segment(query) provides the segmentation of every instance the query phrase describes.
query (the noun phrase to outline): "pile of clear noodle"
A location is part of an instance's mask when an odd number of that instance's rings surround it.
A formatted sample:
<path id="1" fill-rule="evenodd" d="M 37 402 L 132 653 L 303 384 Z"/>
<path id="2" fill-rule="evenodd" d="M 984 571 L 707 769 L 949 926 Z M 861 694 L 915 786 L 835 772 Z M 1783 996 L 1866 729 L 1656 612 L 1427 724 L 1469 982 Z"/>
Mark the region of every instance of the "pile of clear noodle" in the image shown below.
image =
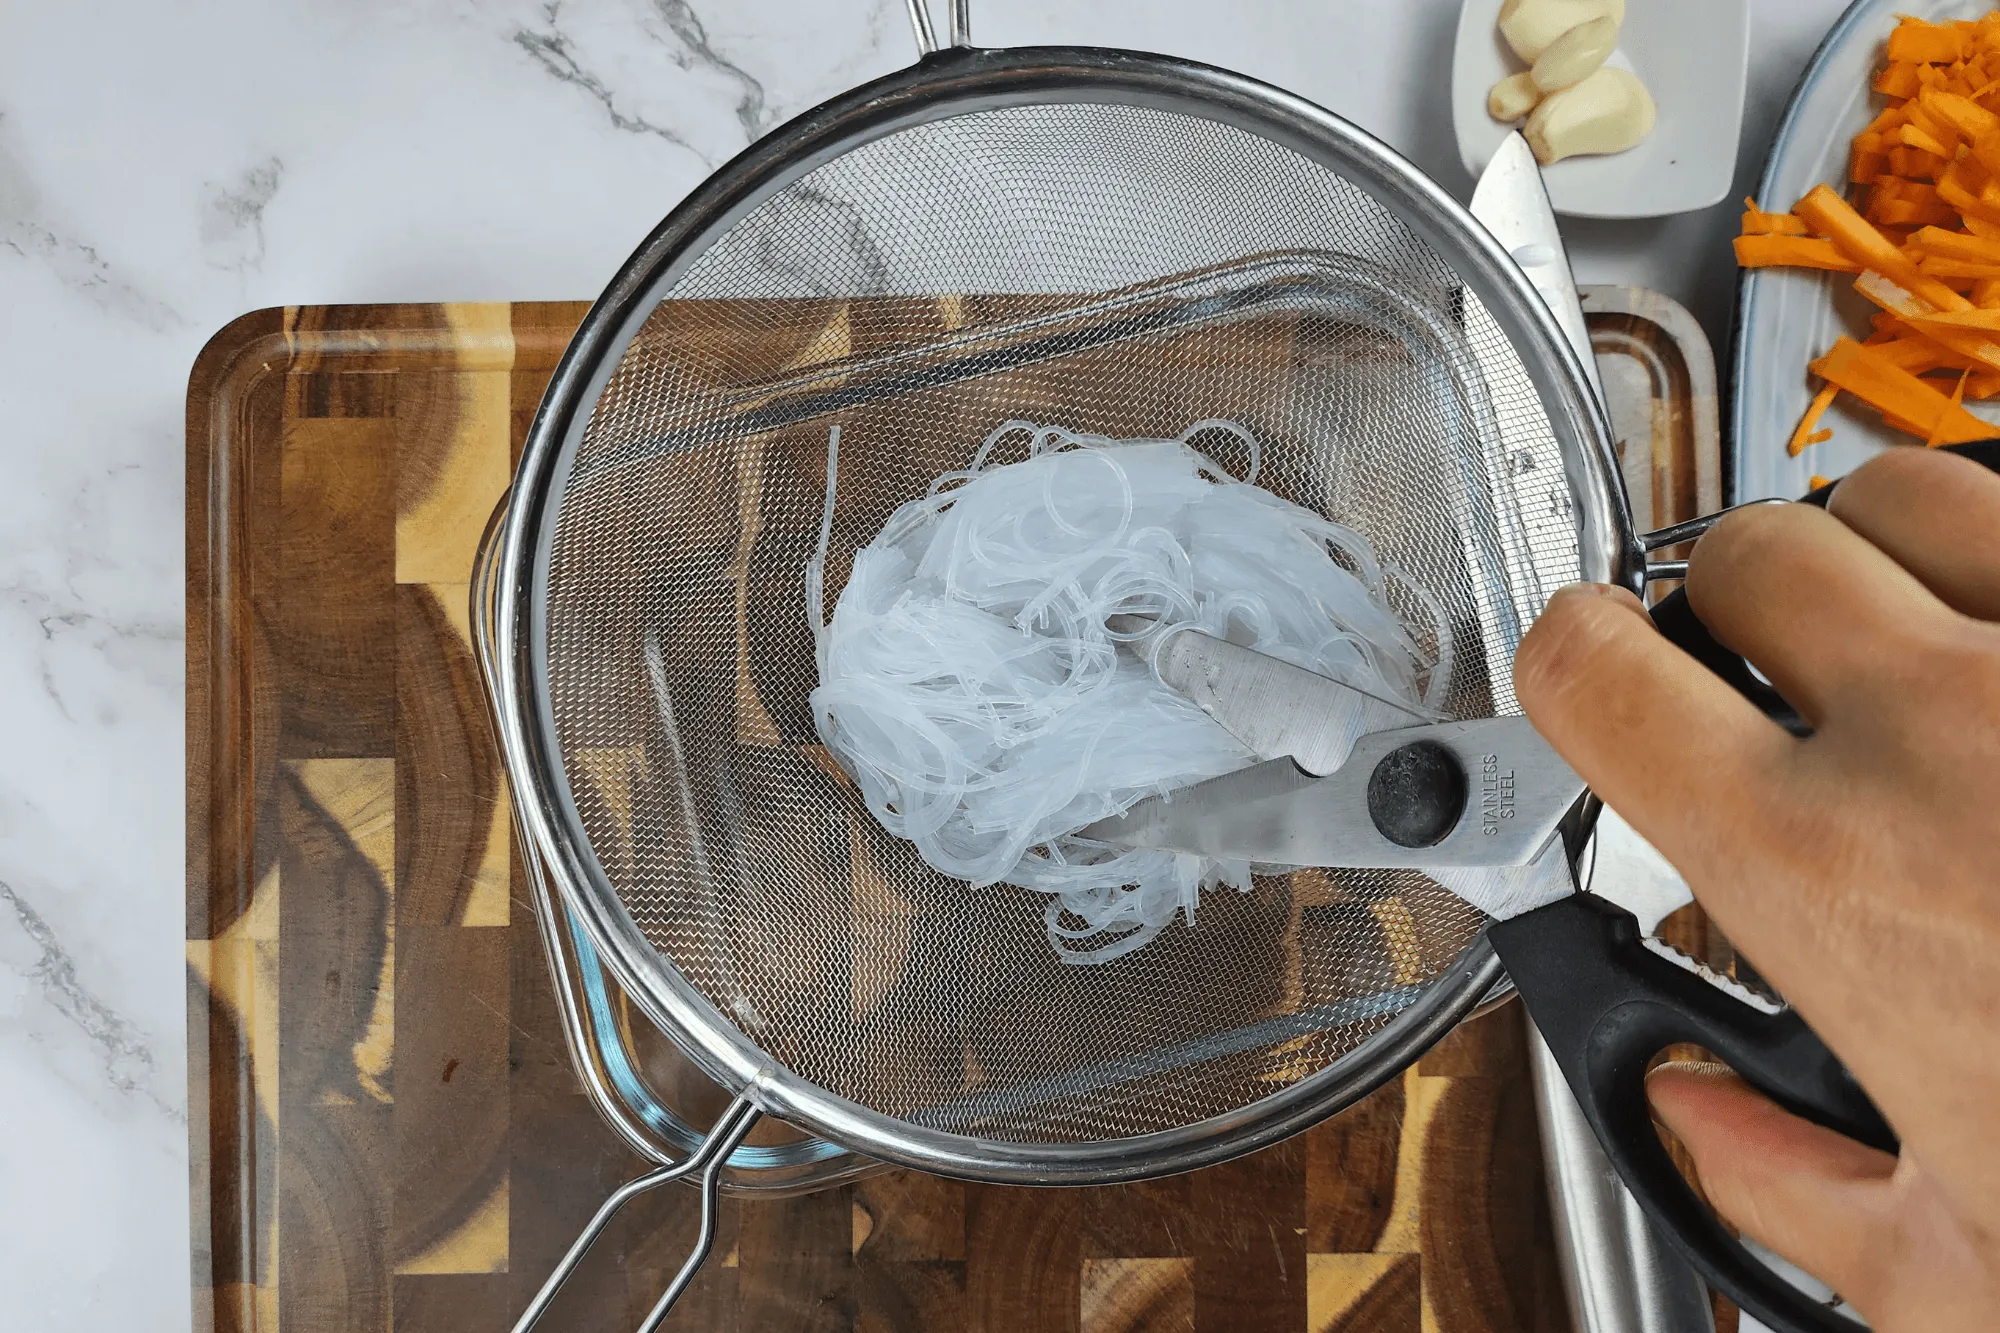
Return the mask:
<path id="1" fill-rule="evenodd" d="M 1122 613 L 1193 626 L 1437 716 L 1452 665 L 1452 631 L 1436 601 L 1399 571 L 1383 564 L 1360 534 L 1257 487 L 1258 441 L 1238 423 L 1198 421 L 1177 439 L 1115 440 L 1014 420 L 993 431 L 965 470 L 939 477 L 926 496 L 903 505 L 856 559 L 829 621 L 824 621 L 823 565 L 838 477 L 838 428 L 829 441 L 828 490 L 819 549 L 805 573 L 821 683 L 810 698 L 818 732 L 889 833 L 912 841 L 929 866 L 980 887 L 1003 882 L 1045 894 L 1049 941 L 1066 962 L 1103 963 L 1146 945 L 1179 913 L 1193 926 L 1200 892 L 1222 883 L 1247 891 L 1251 866 L 1182 853 L 1121 848 L 1077 837 L 1075 831 L 1144 799 L 1257 761 L 1227 731 L 1157 677 L 1106 620 Z M 1231 444 L 1250 459 L 1240 481 L 1196 447 L 1204 439 Z M 1393 601 L 1419 616 L 1412 626 L 1391 609 Z M 995 452 L 1019 455 L 1021 461 L 988 465 Z"/>

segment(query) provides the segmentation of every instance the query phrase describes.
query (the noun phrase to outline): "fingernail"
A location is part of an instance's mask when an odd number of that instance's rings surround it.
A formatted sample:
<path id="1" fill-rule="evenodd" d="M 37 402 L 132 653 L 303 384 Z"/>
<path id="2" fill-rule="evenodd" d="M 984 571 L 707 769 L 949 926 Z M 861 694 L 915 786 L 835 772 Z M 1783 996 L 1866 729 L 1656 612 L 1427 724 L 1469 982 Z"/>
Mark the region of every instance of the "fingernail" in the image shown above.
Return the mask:
<path id="1" fill-rule="evenodd" d="M 1578 582 L 1559 588 L 1550 600 L 1568 597 L 1606 599 L 1615 601 L 1628 607 L 1637 607 L 1638 603 L 1629 591 L 1614 585 L 1591 582 Z"/>

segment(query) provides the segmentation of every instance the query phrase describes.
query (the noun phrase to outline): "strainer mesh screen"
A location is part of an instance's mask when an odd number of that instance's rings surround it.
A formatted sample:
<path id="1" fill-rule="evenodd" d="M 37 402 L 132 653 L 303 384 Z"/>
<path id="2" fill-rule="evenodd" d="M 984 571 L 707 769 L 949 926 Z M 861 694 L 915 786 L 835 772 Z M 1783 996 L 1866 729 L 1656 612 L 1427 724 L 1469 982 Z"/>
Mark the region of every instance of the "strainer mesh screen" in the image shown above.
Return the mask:
<path id="1" fill-rule="evenodd" d="M 1576 544 L 1557 446 L 1516 353 L 1443 261 L 1368 194 L 1336 173 L 1254 135 L 1179 112 L 1067 103 L 975 112 L 900 131 L 832 160 L 756 207 L 697 256 L 624 352 L 563 475 L 546 587 L 546 683 L 569 791 L 600 867 L 644 936 L 733 1023 L 791 1072 L 884 1115 L 1016 1143 L 1098 1141 L 1184 1126 L 1248 1104 L 1356 1049 L 1444 969 L 1482 926 L 1481 916 L 1419 873 L 1312 870 L 1259 878 L 1250 894 L 1220 890 L 1142 951 L 1100 968 L 1062 965 L 1045 938 L 1040 894 L 947 879 L 880 828 L 815 736 L 806 697 L 817 682 L 802 579 L 820 524 L 828 427 L 842 426 L 839 497 L 827 574 L 829 611 L 859 546 L 1004 420 L 1016 417 L 1114 436 L 1170 436 L 1208 416 L 1241 421 L 1263 441 L 1264 486 L 1358 528 L 1440 601 L 1458 628 L 1449 706 L 1464 718 L 1513 709 L 1505 661 L 1548 589 L 1576 575 Z"/>

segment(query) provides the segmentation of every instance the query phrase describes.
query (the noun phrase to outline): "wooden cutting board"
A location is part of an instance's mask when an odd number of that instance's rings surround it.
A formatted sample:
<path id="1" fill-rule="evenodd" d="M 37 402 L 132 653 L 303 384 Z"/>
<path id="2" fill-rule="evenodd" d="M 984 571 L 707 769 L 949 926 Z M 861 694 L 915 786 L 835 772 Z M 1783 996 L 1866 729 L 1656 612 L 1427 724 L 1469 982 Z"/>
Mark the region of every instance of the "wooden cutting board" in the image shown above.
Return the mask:
<path id="1" fill-rule="evenodd" d="M 223 1333 L 504 1330 L 601 1198 L 641 1166 L 600 1122 L 569 1068 L 471 655 L 465 607 L 471 556 L 582 303 L 285 308 L 246 315 L 217 334 L 194 366 L 187 409 L 188 945 L 195 1328 Z M 725 1202 L 718 1247 L 669 1327 L 723 1330 L 1350 1330 L 1354 1333 L 1556 1333 L 1569 1327 L 1554 1261 L 1518 1005 L 1467 1024 L 1395 1083 L 1318 1128 L 1245 1160 L 1162 1181 L 1089 1191 L 984 1187 L 899 1171 L 793 1200 Z M 1639 516 L 1662 524 L 1718 505 L 1713 358 L 1686 311 L 1648 291 L 1584 289 Z M 664 1190 L 630 1205 L 546 1321 L 553 1330 L 633 1327 L 693 1239 L 693 1195 Z M 1713 954 L 1696 918 L 1687 919 L 1681 940 Z"/>

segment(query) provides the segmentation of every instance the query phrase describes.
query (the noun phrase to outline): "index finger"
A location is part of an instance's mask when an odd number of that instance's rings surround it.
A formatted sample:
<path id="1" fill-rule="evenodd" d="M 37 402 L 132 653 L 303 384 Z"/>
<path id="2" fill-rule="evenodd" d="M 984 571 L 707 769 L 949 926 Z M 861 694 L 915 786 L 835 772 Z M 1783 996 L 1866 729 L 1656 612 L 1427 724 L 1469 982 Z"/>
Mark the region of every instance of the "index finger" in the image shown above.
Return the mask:
<path id="1" fill-rule="evenodd" d="M 1839 483 L 1829 500 L 1828 511 L 1892 558 L 1946 604 L 1962 614 L 1989 621 L 2000 621 L 2000 477 L 1968 459 L 1932 450 L 1894 449 L 1869 461 Z"/>
<path id="2" fill-rule="evenodd" d="M 1760 795 L 1772 786 L 1758 779 L 1796 742 L 1734 690 L 1658 632 L 1635 596 L 1603 585 L 1580 584 L 1558 591 L 1524 638 L 1514 660 L 1515 692 L 1534 725 L 1597 794 L 1692 880 L 1726 864 L 1741 830 L 1765 822 Z M 1734 793 L 1728 803 L 1714 800 L 1719 785 Z"/>

